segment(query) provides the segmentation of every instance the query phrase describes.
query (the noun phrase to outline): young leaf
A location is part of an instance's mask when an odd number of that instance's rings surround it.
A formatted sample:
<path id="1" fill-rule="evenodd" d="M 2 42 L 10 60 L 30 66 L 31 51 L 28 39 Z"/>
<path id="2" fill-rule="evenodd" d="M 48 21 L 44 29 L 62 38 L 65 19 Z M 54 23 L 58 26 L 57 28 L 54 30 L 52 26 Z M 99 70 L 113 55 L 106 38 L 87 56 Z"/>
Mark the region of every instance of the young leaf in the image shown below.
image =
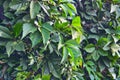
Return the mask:
<path id="1" fill-rule="evenodd" d="M 46 75 L 48 74 L 42 76 L 42 80 L 50 80 L 51 75 Z"/>
<path id="2" fill-rule="evenodd" d="M 74 18 L 73 18 L 72 22 L 72 26 L 77 27 L 81 27 L 81 20 L 79 16 L 78 16 Z"/>

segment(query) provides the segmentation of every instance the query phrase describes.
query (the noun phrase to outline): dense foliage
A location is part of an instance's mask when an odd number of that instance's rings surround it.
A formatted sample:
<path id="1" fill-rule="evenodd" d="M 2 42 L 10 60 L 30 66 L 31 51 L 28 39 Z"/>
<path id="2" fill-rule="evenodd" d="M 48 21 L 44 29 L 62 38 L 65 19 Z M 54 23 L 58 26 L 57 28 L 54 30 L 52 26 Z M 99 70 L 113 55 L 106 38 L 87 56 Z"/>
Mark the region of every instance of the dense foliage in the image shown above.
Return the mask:
<path id="1" fill-rule="evenodd" d="M 0 0 L 0 80 L 102 80 L 100 79 L 107 80 L 114 80 L 112 79 L 119 80 L 120 78 L 120 51 L 119 53 L 120 47 L 120 0 Z"/>

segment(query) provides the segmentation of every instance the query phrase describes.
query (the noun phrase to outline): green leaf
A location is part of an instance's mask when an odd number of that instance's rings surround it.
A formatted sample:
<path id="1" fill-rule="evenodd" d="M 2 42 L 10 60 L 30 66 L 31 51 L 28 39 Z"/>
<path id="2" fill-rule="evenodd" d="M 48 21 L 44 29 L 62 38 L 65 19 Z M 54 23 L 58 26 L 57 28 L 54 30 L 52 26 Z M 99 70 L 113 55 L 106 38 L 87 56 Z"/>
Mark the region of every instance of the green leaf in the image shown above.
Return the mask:
<path id="1" fill-rule="evenodd" d="M 13 30 L 15 37 L 18 37 L 22 31 L 22 23 L 19 22 L 15 24 Z"/>
<path id="2" fill-rule="evenodd" d="M 43 43 L 46 44 L 50 38 L 50 34 L 53 30 L 53 27 L 48 23 L 44 23 L 41 28 L 41 31 L 40 29 L 43 39 Z"/>
<path id="3" fill-rule="evenodd" d="M 116 13 L 116 18 L 117 20 L 120 16 L 120 8 L 117 8 Z"/>
<path id="4" fill-rule="evenodd" d="M 38 2 L 39 1 L 36 1 L 32 0 L 30 4 L 30 13 L 31 19 L 34 19 L 36 17 L 40 10 L 40 6 Z"/>
<path id="5" fill-rule="evenodd" d="M 77 42 L 74 40 L 69 40 L 65 42 L 65 45 L 68 46 L 74 46 L 78 47 L 79 46 Z"/>
<path id="6" fill-rule="evenodd" d="M 94 66 L 95 65 L 94 62 L 90 61 L 87 61 L 86 64 L 90 66 Z"/>
<path id="7" fill-rule="evenodd" d="M 76 8 L 73 4 L 69 3 L 67 4 L 69 8 L 71 8 L 76 14 L 77 12 Z"/>
<path id="8" fill-rule="evenodd" d="M 11 33 L 8 28 L 4 27 L 5 26 L 0 26 L 0 37 L 5 38 L 11 39 L 13 37 L 9 34 Z"/>
<path id="9" fill-rule="evenodd" d="M 32 42 L 32 47 L 36 46 L 37 44 L 41 42 L 41 37 L 40 32 L 37 31 L 35 32 L 30 35 L 30 39 Z"/>
<path id="10" fill-rule="evenodd" d="M 50 71 L 55 77 L 60 79 L 60 77 L 56 71 L 53 64 L 50 62 L 48 62 L 48 64 Z"/>
<path id="11" fill-rule="evenodd" d="M 88 53 L 92 53 L 95 49 L 94 45 L 93 44 L 89 44 L 84 48 Z"/>
<path id="12" fill-rule="evenodd" d="M 120 50 L 120 46 L 118 44 L 112 43 L 114 44 L 111 44 L 112 55 L 115 56 L 115 52 L 120 58 L 120 55 L 118 51 Z"/>
<path id="13" fill-rule="evenodd" d="M 118 6 L 119 5 L 115 5 L 111 4 L 111 9 L 110 13 L 111 13 L 115 12 Z"/>
<path id="14" fill-rule="evenodd" d="M 14 42 L 13 48 L 17 51 L 25 51 L 24 43 L 21 41 L 17 41 L 19 42 Z"/>
<path id="15" fill-rule="evenodd" d="M 43 75 L 42 78 L 42 80 L 50 80 L 51 75 Z"/>
<path id="16" fill-rule="evenodd" d="M 70 56 L 76 58 L 81 56 L 81 52 L 79 48 L 75 46 L 68 46 L 69 51 L 72 55 Z"/>
<path id="17" fill-rule="evenodd" d="M 77 27 L 81 27 L 81 20 L 79 16 L 78 16 L 74 18 L 73 18 L 72 22 L 72 26 Z"/>
<path id="18" fill-rule="evenodd" d="M 60 6 L 63 10 L 65 14 L 66 17 L 68 14 L 68 12 L 65 4 L 60 4 Z"/>
<path id="19" fill-rule="evenodd" d="M 50 15 L 47 10 L 45 5 L 40 3 L 39 1 L 39 4 L 45 13 L 49 16 L 50 16 Z"/>
<path id="20" fill-rule="evenodd" d="M 8 57 L 13 53 L 14 49 L 13 47 L 14 43 L 15 42 L 11 42 L 11 41 L 7 43 L 6 46 L 6 51 L 8 55 Z"/>
<path id="21" fill-rule="evenodd" d="M 18 42 L 14 41 L 9 41 L 6 45 L 6 51 L 9 57 L 13 52 L 14 50 L 19 51 L 25 51 L 24 43 L 21 41 L 16 41 Z"/>
<path id="22" fill-rule="evenodd" d="M 27 35 L 30 33 L 34 33 L 37 29 L 33 24 L 29 23 L 25 23 L 24 25 L 23 23 L 23 30 L 22 39 Z"/>
<path id="23" fill-rule="evenodd" d="M 108 51 L 105 51 L 101 49 L 99 49 L 98 52 L 101 56 L 108 56 Z"/>
<path id="24" fill-rule="evenodd" d="M 48 23 L 44 23 L 42 26 L 43 28 L 51 32 L 54 30 L 52 26 Z"/>
<path id="25" fill-rule="evenodd" d="M 43 39 L 43 43 L 45 44 L 49 41 L 50 37 L 50 31 L 47 30 L 43 28 L 41 28 L 41 32 Z"/>
<path id="26" fill-rule="evenodd" d="M 92 58 L 96 61 L 99 59 L 100 55 L 99 56 L 98 51 L 95 50 L 92 54 Z"/>
<path id="27" fill-rule="evenodd" d="M 39 74 L 35 76 L 34 79 L 35 80 L 41 80 L 41 78 L 40 74 Z M 49 80 L 49 79 L 48 78 L 48 80 Z"/>
<path id="28" fill-rule="evenodd" d="M 61 62 L 63 65 L 63 61 L 64 62 L 68 60 L 68 51 L 66 47 L 63 47 L 63 54 Z"/>

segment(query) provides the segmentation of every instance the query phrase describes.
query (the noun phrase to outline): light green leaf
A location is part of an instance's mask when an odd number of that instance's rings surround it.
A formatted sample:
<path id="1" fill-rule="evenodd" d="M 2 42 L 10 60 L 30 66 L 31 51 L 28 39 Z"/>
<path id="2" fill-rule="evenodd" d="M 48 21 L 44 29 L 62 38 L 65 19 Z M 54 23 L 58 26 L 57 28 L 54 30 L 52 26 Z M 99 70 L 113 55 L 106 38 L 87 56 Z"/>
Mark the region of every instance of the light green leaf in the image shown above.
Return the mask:
<path id="1" fill-rule="evenodd" d="M 68 14 L 68 12 L 65 4 L 60 4 L 60 6 L 63 10 L 65 14 L 66 17 Z"/>
<path id="2" fill-rule="evenodd" d="M 68 46 L 74 46 L 78 47 L 79 46 L 77 42 L 74 40 L 69 40 L 64 43 Z"/>
<path id="3" fill-rule="evenodd" d="M 74 18 L 73 18 L 72 22 L 72 26 L 77 27 L 81 27 L 81 20 L 79 16 L 78 16 Z"/>
<path id="4" fill-rule="evenodd" d="M 50 80 L 51 75 L 46 75 L 48 74 L 42 76 L 42 80 Z"/>
<path id="5" fill-rule="evenodd" d="M 69 3 L 67 4 L 69 8 L 71 8 L 76 14 L 77 12 L 76 8 L 73 4 Z"/>
<path id="6" fill-rule="evenodd" d="M 118 6 L 119 5 L 115 5 L 111 4 L 111 9 L 110 13 L 111 13 L 115 12 Z"/>
<path id="7" fill-rule="evenodd" d="M 120 46 L 118 44 L 114 44 L 114 42 L 111 46 L 112 54 L 114 57 L 116 52 L 119 57 L 120 57 L 120 55 L 118 51 L 120 50 Z"/>
<path id="8" fill-rule="evenodd" d="M 117 76 L 115 72 L 115 69 L 116 68 L 112 67 L 108 69 L 114 80 L 115 79 L 116 79 Z"/>
<path id="9" fill-rule="evenodd" d="M 40 10 L 40 6 L 38 2 L 39 1 L 36 1 L 32 0 L 30 4 L 30 13 L 31 19 L 34 19 L 36 17 Z"/>
<path id="10" fill-rule="evenodd" d="M 120 8 L 117 8 L 116 13 L 116 19 L 120 17 Z"/>
<path id="11" fill-rule="evenodd" d="M 24 25 L 23 23 L 23 30 L 22 39 L 27 35 L 30 33 L 34 33 L 37 29 L 33 24 L 29 23 L 25 23 Z"/>

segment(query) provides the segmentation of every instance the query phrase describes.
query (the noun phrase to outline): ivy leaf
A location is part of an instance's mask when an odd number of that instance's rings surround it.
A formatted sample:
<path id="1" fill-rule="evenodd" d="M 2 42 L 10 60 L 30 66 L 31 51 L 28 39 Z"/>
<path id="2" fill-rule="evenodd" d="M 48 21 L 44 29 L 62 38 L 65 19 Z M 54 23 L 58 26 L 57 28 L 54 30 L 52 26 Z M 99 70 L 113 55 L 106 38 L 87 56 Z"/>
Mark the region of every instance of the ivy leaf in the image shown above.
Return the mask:
<path id="1" fill-rule="evenodd" d="M 93 59 L 96 61 L 99 59 L 100 55 L 99 56 L 98 51 L 95 50 L 92 54 Z"/>
<path id="2" fill-rule="evenodd" d="M 22 23 L 19 22 L 15 24 L 13 30 L 15 37 L 18 37 L 22 31 Z"/>
<path id="3" fill-rule="evenodd" d="M 108 52 L 103 50 L 104 49 L 99 49 L 98 52 L 101 56 L 108 56 Z"/>
<path id="4" fill-rule="evenodd" d="M 32 42 L 32 47 L 36 46 L 40 41 L 41 43 L 41 37 L 40 32 L 37 31 L 35 32 L 30 35 L 30 39 Z"/>
<path id="5" fill-rule="evenodd" d="M 21 41 L 17 42 L 14 42 L 13 48 L 17 51 L 25 51 L 24 43 Z"/>
<path id="6" fill-rule="evenodd" d="M 45 13 L 49 16 L 50 16 L 50 15 L 47 10 L 45 5 L 40 3 L 39 1 L 39 4 Z"/>
<path id="7" fill-rule="evenodd" d="M 67 4 L 69 7 L 70 8 L 76 13 L 77 13 L 76 7 L 72 4 L 70 3 Z"/>
<path id="8" fill-rule="evenodd" d="M 111 9 L 110 13 L 111 13 L 115 12 L 118 6 L 119 5 L 115 5 L 111 4 Z"/>
<path id="9" fill-rule="evenodd" d="M 42 27 L 51 32 L 54 30 L 52 26 L 48 23 L 44 23 L 42 26 Z"/>
<path id="10" fill-rule="evenodd" d="M 17 41 L 9 41 L 6 45 L 6 51 L 9 57 L 13 52 L 14 50 L 19 51 L 25 51 L 24 43 L 21 41 L 15 42 Z"/>
<path id="11" fill-rule="evenodd" d="M 43 39 L 43 43 L 46 44 L 50 38 L 50 31 L 47 30 L 43 28 L 41 28 L 41 32 Z"/>
<path id="12" fill-rule="evenodd" d="M 36 17 L 40 10 L 40 6 L 38 2 L 39 1 L 36 1 L 32 0 L 30 4 L 30 13 L 31 19 L 34 19 Z"/>
<path id="13" fill-rule="evenodd" d="M 53 64 L 50 62 L 48 62 L 48 64 L 50 71 L 55 77 L 60 79 L 60 77 L 56 71 Z"/>
<path id="14" fill-rule="evenodd" d="M 66 47 L 63 47 L 63 54 L 61 62 L 62 63 L 66 61 L 68 57 L 68 51 Z"/>
<path id="15" fill-rule="evenodd" d="M 10 34 L 10 30 L 9 32 L 8 28 L 1 26 L 0 27 L 0 37 L 5 38 L 11 39 L 12 37 Z"/>
<path id="16" fill-rule="evenodd" d="M 79 16 L 78 16 L 74 18 L 73 18 L 72 22 L 72 26 L 77 27 L 81 27 L 81 20 Z"/>
<path id="17" fill-rule="evenodd" d="M 68 14 L 68 12 L 65 4 L 60 4 L 60 6 L 63 10 L 65 14 L 66 17 Z"/>
<path id="18" fill-rule="evenodd" d="M 46 23 L 42 25 L 41 32 L 43 39 L 43 43 L 46 44 L 50 38 L 50 34 L 53 30 L 52 26 L 50 24 Z"/>
<path id="19" fill-rule="evenodd" d="M 120 17 L 120 8 L 117 8 L 116 11 L 116 19 Z"/>
<path id="20" fill-rule="evenodd" d="M 8 57 L 13 53 L 14 49 L 13 47 L 14 43 L 10 41 L 10 43 L 9 41 L 6 45 L 6 50 Z"/>
<path id="21" fill-rule="evenodd" d="M 42 80 L 50 80 L 51 75 L 45 74 L 47 75 L 42 75 Z"/>
<path id="22" fill-rule="evenodd" d="M 118 51 L 120 50 L 120 46 L 118 44 L 114 44 L 114 42 L 111 46 L 112 54 L 114 57 L 116 52 L 119 57 L 120 57 L 120 55 Z"/>
<path id="23" fill-rule="evenodd" d="M 94 45 L 92 44 L 88 44 L 85 48 L 85 49 L 88 53 L 92 53 L 95 49 Z"/>
<path id="24" fill-rule="evenodd" d="M 25 23 L 24 25 L 23 23 L 23 30 L 22 39 L 27 35 L 30 33 L 34 33 L 37 29 L 33 24 L 29 23 Z"/>

